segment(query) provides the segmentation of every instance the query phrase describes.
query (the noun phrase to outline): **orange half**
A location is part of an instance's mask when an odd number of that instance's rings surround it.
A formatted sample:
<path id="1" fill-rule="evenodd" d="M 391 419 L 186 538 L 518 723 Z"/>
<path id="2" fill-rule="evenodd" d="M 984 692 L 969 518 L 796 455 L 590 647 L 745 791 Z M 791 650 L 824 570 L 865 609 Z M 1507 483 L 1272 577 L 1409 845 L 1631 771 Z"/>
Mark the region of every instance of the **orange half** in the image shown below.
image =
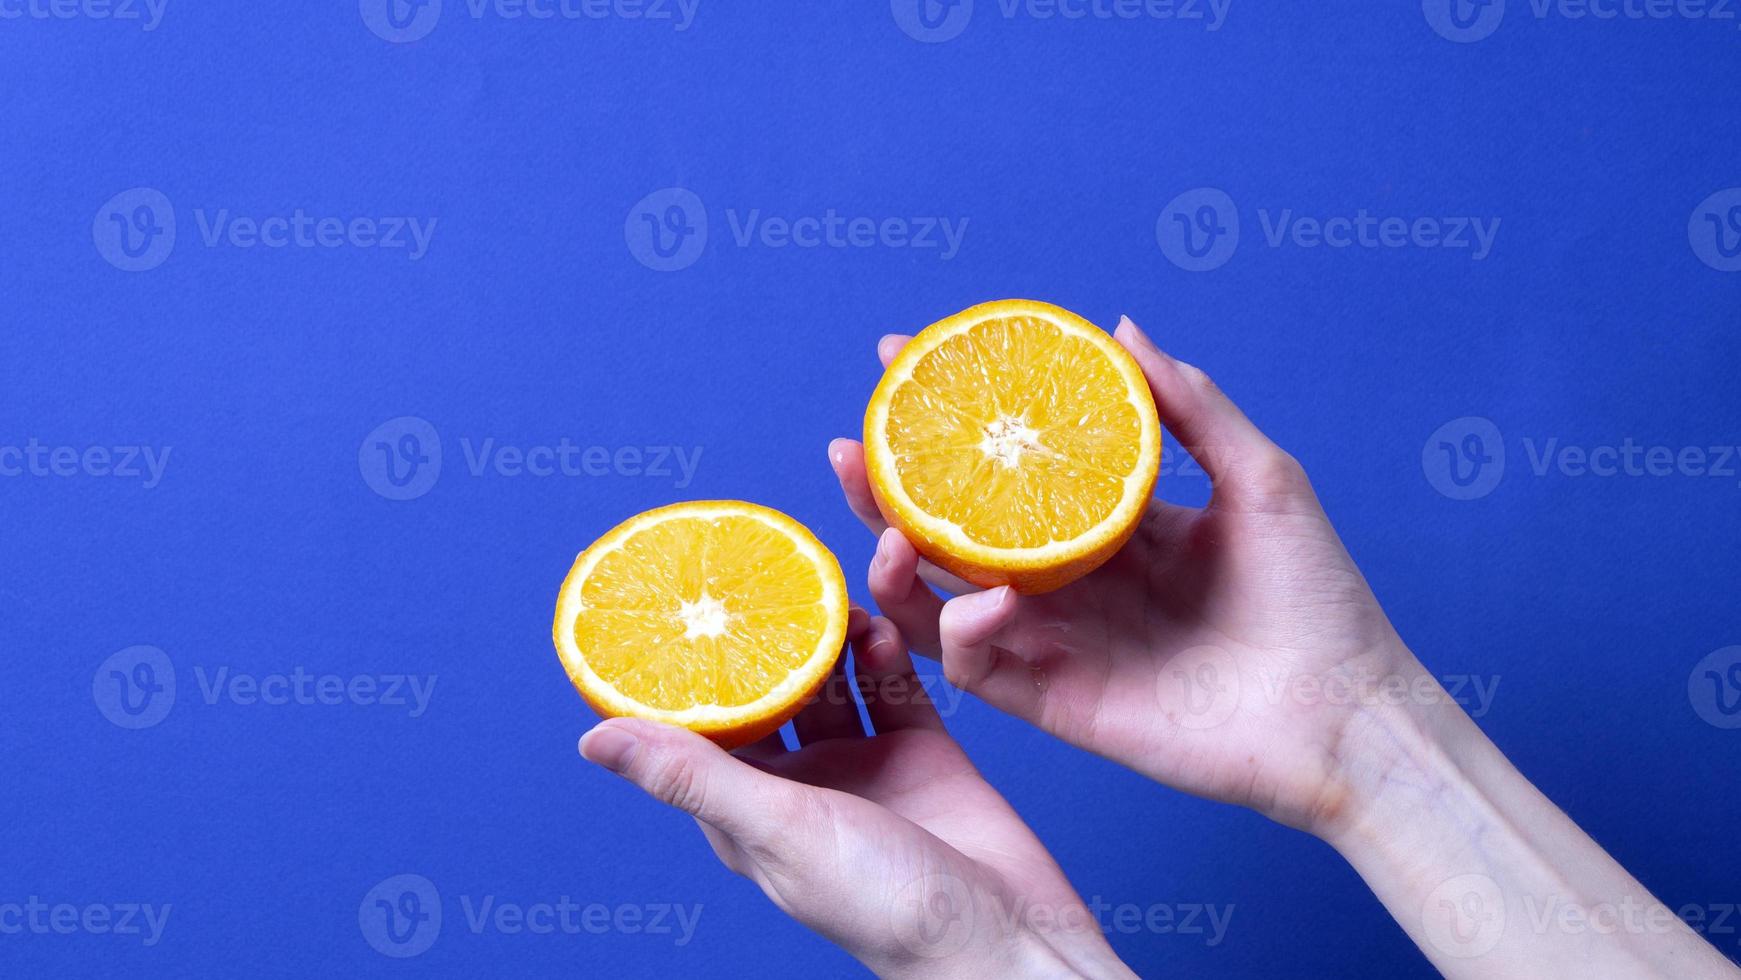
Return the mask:
<path id="1" fill-rule="evenodd" d="M 1148 505 L 1159 470 L 1161 430 L 1151 392 L 1135 360 L 1104 331 L 1068 310 L 1033 300 L 1005 300 L 978 305 L 926 328 L 904 347 L 885 373 L 866 411 L 864 439 L 869 482 L 884 517 L 934 563 L 979 586 L 1009 585 L 1026 593 L 1049 591 L 1085 575 L 1111 557 L 1133 534 Z"/>
<path id="2" fill-rule="evenodd" d="M 845 583 L 837 560 L 802 524 L 775 510 L 742 501 L 704 501 L 677 504 L 642 513 L 615 527 L 579 555 L 559 593 L 553 630 L 556 649 L 578 693 L 601 715 L 638 717 L 689 728 L 728 748 L 745 745 L 777 730 L 816 693 L 838 658 L 845 637 L 849 607 Z"/>

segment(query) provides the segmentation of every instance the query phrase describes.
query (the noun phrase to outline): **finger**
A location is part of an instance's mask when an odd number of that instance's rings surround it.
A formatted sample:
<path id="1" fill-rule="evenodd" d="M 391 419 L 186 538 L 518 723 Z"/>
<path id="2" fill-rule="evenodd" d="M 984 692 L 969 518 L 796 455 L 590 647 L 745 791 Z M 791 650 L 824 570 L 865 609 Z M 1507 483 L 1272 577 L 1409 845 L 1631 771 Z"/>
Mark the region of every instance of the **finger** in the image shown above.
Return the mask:
<path id="1" fill-rule="evenodd" d="M 829 448 L 829 458 L 849 507 L 864 525 L 875 534 L 881 535 L 888 527 L 872 495 L 865 468 L 862 444 L 850 439 L 841 438 L 831 441 Z M 919 564 L 918 574 L 928 583 L 953 594 L 978 591 L 978 587 L 922 559 Z"/>
<path id="2" fill-rule="evenodd" d="M 1006 585 L 980 593 L 951 599 L 945 606 L 938 622 L 945 675 L 954 686 L 975 695 L 1005 712 L 1035 722 L 1044 689 L 1037 674 L 1013 652 L 996 642 L 999 633 L 1014 622 L 1021 598 Z"/>
<path id="3" fill-rule="evenodd" d="M 849 689 L 845 669 L 846 656 L 838 657 L 832 670 L 815 697 L 792 720 L 800 748 L 834 738 L 863 737 L 864 731 L 856 704 Z M 857 642 L 869 629 L 869 616 L 862 608 L 854 607 L 850 610 L 847 634 L 849 642 Z"/>
<path id="4" fill-rule="evenodd" d="M 1149 384 L 1161 420 L 1212 478 L 1216 501 L 1255 505 L 1273 497 L 1311 495 L 1299 463 L 1269 440 L 1199 368 L 1180 362 L 1161 351 L 1128 317 L 1122 317 L 1114 337 L 1135 358 Z"/>
<path id="5" fill-rule="evenodd" d="M 899 352 L 912 339 L 909 335 L 895 334 L 889 334 L 880 339 L 877 346 L 877 353 L 882 364 L 885 369 L 890 365 Z"/>
<path id="6" fill-rule="evenodd" d="M 906 729 L 925 729 L 942 730 L 944 726 L 927 692 L 914 670 L 912 661 L 900 632 L 890 620 L 880 616 L 872 619 L 870 628 L 854 649 L 858 688 L 863 692 L 867 711 L 874 730 L 879 734 Z"/>
<path id="7" fill-rule="evenodd" d="M 887 529 L 881 536 L 867 574 L 868 586 L 880 612 L 899 629 L 913 649 L 934 660 L 941 657 L 937 623 L 945 604 L 918 576 L 919 555 L 898 529 Z"/>
<path id="8" fill-rule="evenodd" d="M 830 443 L 828 451 L 829 458 L 849 507 L 857 518 L 875 534 L 881 534 L 888 526 L 877 506 L 871 491 L 866 471 L 862 444 L 852 439 L 838 438 Z"/>
<path id="9" fill-rule="evenodd" d="M 789 814 L 804 804 L 796 795 L 810 791 L 733 757 L 701 735 L 680 728 L 637 719 L 613 718 L 602 722 L 579 740 L 581 756 L 625 778 L 653 797 L 715 827 L 740 843 L 765 841 L 781 833 L 781 814 Z"/>

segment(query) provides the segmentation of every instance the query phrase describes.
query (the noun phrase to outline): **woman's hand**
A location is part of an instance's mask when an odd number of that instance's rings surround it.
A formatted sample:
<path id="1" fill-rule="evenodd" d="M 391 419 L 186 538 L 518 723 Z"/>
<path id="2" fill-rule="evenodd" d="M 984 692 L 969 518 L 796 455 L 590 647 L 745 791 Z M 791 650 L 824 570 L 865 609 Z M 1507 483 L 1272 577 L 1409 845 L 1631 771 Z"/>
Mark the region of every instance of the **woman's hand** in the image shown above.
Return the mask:
<path id="1" fill-rule="evenodd" d="M 1444 694 L 1405 649 L 1331 526 L 1299 464 L 1265 437 L 1202 372 L 1163 353 L 1126 318 L 1114 336 L 1136 359 L 1148 380 L 1162 420 L 1214 481 L 1213 499 L 1203 510 L 1154 501 L 1132 541 L 1096 572 L 1056 592 L 1024 597 L 1004 588 L 978 592 L 922 561 L 899 532 L 887 529 L 868 488 L 860 443 L 836 439 L 829 454 L 850 507 L 881 538 L 869 574 L 870 589 L 882 612 L 903 630 L 921 653 L 940 659 L 952 683 L 1068 741 L 1185 791 L 1254 808 L 1286 823 L 1323 834 L 1346 815 L 1363 706 L 1373 698 Z M 908 338 L 888 337 L 878 348 L 885 366 Z M 919 577 L 962 595 L 946 604 Z"/>
<path id="2" fill-rule="evenodd" d="M 888 621 L 854 610 L 849 633 L 855 654 L 855 686 L 862 692 L 876 736 L 866 737 L 839 665 L 820 696 L 793 721 L 803 748 L 788 753 L 777 734 L 732 756 L 694 733 L 649 722 L 620 719 L 604 721 L 580 740 L 581 755 L 626 777 L 653 796 L 694 816 L 724 864 L 755 882 L 780 908 L 884 976 L 1131 976 L 1104 941 L 1101 929 L 1043 846 L 999 794 L 986 783 L 946 731 L 918 680 L 900 633 Z"/>
<path id="3" fill-rule="evenodd" d="M 1164 422 L 1215 481 L 1211 503 L 1199 511 L 1154 501 L 1133 540 L 1098 571 L 1054 593 L 1021 597 L 1005 588 L 977 592 L 920 560 L 905 538 L 885 526 L 866 485 L 862 446 L 838 439 L 829 452 L 850 506 L 881 539 L 868 576 L 875 601 L 921 651 L 940 658 L 952 683 L 1065 739 L 1185 791 L 1248 806 L 1322 837 L 1347 858 L 1434 965 L 1449 977 L 1732 977 L 1735 969 L 1520 775 L 1402 644 L 1321 509 L 1299 465 L 1261 434 L 1201 372 L 1160 352 L 1127 318 L 1115 335 L 1142 367 Z M 885 365 L 907 338 L 890 337 L 879 348 Z M 1543 908 L 1570 910 L 1571 919 L 1541 918 Z M 959 594 L 945 604 L 924 582 Z"/>

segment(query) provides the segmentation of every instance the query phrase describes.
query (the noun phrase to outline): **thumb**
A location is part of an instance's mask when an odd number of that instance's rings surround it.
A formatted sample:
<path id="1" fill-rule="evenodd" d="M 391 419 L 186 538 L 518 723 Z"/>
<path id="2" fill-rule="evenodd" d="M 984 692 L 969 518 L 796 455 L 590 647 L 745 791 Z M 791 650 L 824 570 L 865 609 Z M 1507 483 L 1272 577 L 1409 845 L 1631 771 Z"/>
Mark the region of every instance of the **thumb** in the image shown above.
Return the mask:
<path id="1" fill-rule="evenodd" d="M 1015 652 L 995 641 L 1018 619 L 1021 597 L 1006 585 L 986 591 L 958 597 L 945 604 L 938 625 L 944 674 L 954 686 L 977 696 L 1000 710 L 1036 723 L 1043 687 L 1031 666 Z"/>
<path id="2" fill-rule="evenodd" d="M 776 832 L 779 816 L 804 802 L 799 798 L 807 788 L 772 775 L 735 758 L 701 735 L 676 727 L 636 719 L 616 718 L 605 720 L 581 738 L 578 749 L 584 758 L 624 777 L 656 799 L 681 810 L 739 840 L 761 840 Z"/>

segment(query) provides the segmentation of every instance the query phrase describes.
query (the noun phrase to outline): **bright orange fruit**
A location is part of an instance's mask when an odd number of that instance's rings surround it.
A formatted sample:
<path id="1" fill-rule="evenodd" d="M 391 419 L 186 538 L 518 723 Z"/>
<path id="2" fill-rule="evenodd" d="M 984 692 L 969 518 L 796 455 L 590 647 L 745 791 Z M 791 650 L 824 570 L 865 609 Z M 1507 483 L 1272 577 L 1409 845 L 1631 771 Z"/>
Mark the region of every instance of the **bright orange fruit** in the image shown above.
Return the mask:
<path id="1" fill-rule="evenodd" d="M 801 524 L 780 512 L 740 500 L 680 503 L 642 513 L 618 525 L 579 555 L 560 591 L 553 631 L 558 654 L 579 693 L 601 715 L 638 717 L 691 728 L 729 749 L 747 744 L 779 729 L 816 693 L 839 656 L 846 632 L 849 607 L 844 579 L 836 558 Z"/>
<path id="2" fill-rule="evenodd" d="M 1104 331 L 1065 309 L 1032 300 L 1005 300 L 978 305 L 926 328 L 904 347 L 885 373 L 866 410 L 864 439 L 869 482 L 881 511 L 932 562 L 979 586 L 1011 585 L 1019 592 L 1036 593 L 1061 587 L 1098 567 L 1128 541 L 1146 510 L 1159 469 L 1161 429 L 1150 390 L 1135 360 Z"/>

